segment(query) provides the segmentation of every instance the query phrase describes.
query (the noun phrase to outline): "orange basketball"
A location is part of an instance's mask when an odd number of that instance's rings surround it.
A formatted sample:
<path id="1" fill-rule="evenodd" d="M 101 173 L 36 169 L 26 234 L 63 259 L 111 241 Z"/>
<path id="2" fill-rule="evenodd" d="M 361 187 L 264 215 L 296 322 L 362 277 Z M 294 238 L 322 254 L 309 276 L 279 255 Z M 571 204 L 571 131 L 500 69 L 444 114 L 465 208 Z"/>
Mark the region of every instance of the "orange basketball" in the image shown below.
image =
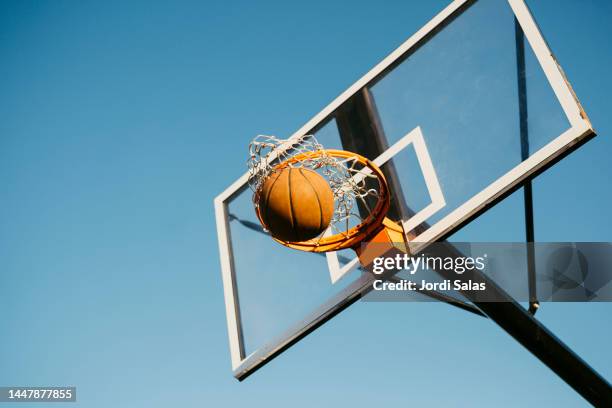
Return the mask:
<path id="1" fill-rule="evenodd" d="M 261 220 L 265 228 L 269 230 L 272 236 L 280 240 L 294 242 L 303 241 L 317 237 L 329 226 L 334 210 L 334 200 L 333 193 L 327 181 L 315 171 L 303 168 L 294 168 L 288 167 L 270 175 L 261 188 L 258 203 Z"/>

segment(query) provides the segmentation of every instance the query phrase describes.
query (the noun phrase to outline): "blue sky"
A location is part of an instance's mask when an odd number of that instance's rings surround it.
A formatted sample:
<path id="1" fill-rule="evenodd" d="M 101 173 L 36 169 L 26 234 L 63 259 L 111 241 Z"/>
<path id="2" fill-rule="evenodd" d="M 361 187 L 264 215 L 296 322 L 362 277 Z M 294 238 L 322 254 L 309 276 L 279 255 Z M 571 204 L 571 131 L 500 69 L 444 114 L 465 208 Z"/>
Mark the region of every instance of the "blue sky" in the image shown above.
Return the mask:
<path id="1" fill-rule="evenodd" d="M 257 132 L 288 136 L 446 5 L 446 1 L 373 3 L 369 2 L 107 2 L 1 2 L 0 8 L 0 280 L 0 385 L 76 385 L 79 402 L 72 407 L 320 406 L 413 404 L 417 406 L 455 406 L 526 405 L 582 406 L 584 400 L 491 322 L 437 303 L 358 303 L 241 384 L 231 376 L 212 199 L 244 171 L 247 143 Z M 535 181 L 536 238 L 542 241 L 612 241 L 610 178 L 612 153 L 610 107 L 612 56 L 609 49 L 611 5 L 604 2 L 531 2 L 532 11 L 600 135 Z M 612 378 L 610 304 L 546 304 L 537 316 L 605 377 Z M 514 233 L 497 229 L 500 219 L 521 198 L 514 195 L 471 227 L 471 234 L 484 240 L 514 240 Z"/>

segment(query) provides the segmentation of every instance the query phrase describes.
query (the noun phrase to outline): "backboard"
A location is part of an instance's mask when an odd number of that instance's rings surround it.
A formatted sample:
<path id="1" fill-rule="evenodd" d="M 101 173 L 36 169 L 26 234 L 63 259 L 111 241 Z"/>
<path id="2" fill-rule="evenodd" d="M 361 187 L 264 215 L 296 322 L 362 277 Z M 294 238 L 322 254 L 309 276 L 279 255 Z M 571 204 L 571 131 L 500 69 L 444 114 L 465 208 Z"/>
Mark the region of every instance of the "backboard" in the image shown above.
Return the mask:
<path id="1" fill-rule="evenodd" d="M 414 251 L 428 243 L 443 240 L 593 136 L 593 129 L 523 0 L 455 0 L 400 46 L 293 134 L 291 139 L 312 133 L 326 148 L 353 151 L 378 162 L 389 183 L 392 197 L 388 217 L 401 224 Z M 232 365 L 235 377 L 242 379 L 358 299 L 371 288 L 372 277 L 360 269 L 356 256 L 349 250 L 322 254 L 303 253 L 279 245 L 261 228 L 253 208 L 247 172 L 215 199 L 215 206 Z"/>

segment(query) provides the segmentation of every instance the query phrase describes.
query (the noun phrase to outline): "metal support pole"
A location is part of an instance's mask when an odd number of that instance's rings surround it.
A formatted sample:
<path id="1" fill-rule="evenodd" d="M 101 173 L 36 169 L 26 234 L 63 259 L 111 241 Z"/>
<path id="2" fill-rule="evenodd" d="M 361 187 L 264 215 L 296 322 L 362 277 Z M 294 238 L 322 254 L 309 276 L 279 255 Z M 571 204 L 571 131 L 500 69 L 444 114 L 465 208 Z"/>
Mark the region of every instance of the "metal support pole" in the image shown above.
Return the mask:
<path id="1" fill-rule="evenodd" d="M 612 388 L 607 381 L 527 311 L 494 282 L 481 272 L 475 269 L 464 273 L 463 278 L 478 283 L 484 283 L 487 291 L 487 298 L 499 300 L 496 302 L 483 302 L 478 300 L 477 292 L 467 291 L 458 291 L 477 306 L 480 310 L 538 358 L 588 401 L 595 406 L 612 406 Z M 450 243 L 443 245 L 439 243 L 431 246 L 426 250 L 429 255 L 463 257 Z M 456 279 L 456 274 L 452 271 L 437 271 L 444 279 Z"/>
<path id="2" fill-rule="evenodd" d="M 525 56 L 524 35 L 521 26 L 515 17 L 515 38 L 516 48 L 517 70 L 518 95 L 521 150 L 521 157 L 524 162 L 529 156 L 529 144 L 528 121 L 527 96 L 525 64 Z M 537 295 L 534 245 L 534 226 L 533 203 L 532 180 L 525 181 L 523 189 L 524 195 L 525 223 L 525 227 L 527 247 L 527 265 L 528 279 L 529 301 L 529 313 L 535 314 L 539 306 Z"/>

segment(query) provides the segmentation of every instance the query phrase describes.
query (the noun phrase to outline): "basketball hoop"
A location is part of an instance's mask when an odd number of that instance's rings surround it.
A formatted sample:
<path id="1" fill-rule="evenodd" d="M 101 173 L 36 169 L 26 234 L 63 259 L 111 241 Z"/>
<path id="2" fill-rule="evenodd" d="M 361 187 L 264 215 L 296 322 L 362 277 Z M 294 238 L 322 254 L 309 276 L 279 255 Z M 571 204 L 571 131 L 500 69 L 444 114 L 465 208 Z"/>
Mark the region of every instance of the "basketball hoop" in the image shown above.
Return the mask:
<path id="1" fill-rule="evenodd" d="M 358 154 L 342 150 L 324 149 L 313 136 L 307 135 L 296 141 L 290 142 L 270 136 L 258 136 L 250 145 L 249 171 L 251 175 L 249 183 L 254 192 L 253 200 L 257 216 L 261 224 L 277 242 L 290 248 L 310 252 L 325 252 L 351 248 L 360 253 L 360 244 L 365 240 L 375 238 L 382 230 L 387 230 L 386 237 L 391 232 L 394 238 L 403 236 L 401 227 L 392 221 L 385 218 L 390 206 L 390 198 L 389 189 L 384 175 L 378 166 L 368 159 Z M 262 213 L 262 202 L 267 203 L 261 196 L 266 181 L 273 177 L 280 178 L 279 174 L 285 170 L 294 168 L 315 171 L 326 180 L 333 194 L 334 210 L 328 227 L 319 235 L 314 238 L 302 241 L 289 241 L 274 235 Z M 289 197 L 293 193 L 288 191 Z M 294 217 L 293 213 L 288 217 Z"/>

